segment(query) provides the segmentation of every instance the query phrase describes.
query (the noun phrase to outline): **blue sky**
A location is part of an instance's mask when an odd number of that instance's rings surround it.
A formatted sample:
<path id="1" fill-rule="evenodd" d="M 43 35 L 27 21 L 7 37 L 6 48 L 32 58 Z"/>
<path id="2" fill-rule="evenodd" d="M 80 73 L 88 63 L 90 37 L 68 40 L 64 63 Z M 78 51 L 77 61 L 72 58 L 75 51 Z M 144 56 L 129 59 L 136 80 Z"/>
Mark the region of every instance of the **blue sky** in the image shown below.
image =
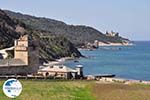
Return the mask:
<path id="1" fill-rule="evenodd" d="M 0 0 L 0 8 L 14 11 L 41 17 L 46 17 L 54 19 L 63 21 L 69 24 L 80 25 L 86 25 L 91 26 L 99 30 L 100 31 L 105 32 L 106 30 L 110 31 L 113 30 L 119 32 L 122 36 L 130 38 L 132 40 L 150 40 L 150 0 Z"/>

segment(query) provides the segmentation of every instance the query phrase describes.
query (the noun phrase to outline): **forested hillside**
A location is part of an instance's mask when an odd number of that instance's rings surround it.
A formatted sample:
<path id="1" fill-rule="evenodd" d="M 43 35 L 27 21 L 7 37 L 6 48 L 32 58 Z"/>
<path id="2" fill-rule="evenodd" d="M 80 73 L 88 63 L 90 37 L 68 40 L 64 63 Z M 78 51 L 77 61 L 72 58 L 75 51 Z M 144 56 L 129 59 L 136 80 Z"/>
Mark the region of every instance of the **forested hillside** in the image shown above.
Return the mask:
<path id="1" fill-rule="evenodd" d="M 65 23 L 61 21 L 53 20 L 53 19 L 37 17 L 29 15 L 25 15 L 20 13 L 16 13 L 11 11 L 6 10 L 5 12 L 12 18 L 15 19 L 17 19 L 23 22 L 29 27 L 33 29 L 46 31 L 52 34 L 60 34 L 67 38 L 69 40 L 74 44 L 77 45 L 75 46 L 81 45 L 88 42 L 93 42 L 94 40 L 98 40 L 104 42 L 109 42 L 120 43 L 124 40 L 128 40 L 127 39 L 120 37 L 109 37 L 104 34 L 101 32 L 91 27 L 87 26 L 77 25 L 78 26 L 72 25 L 68 25 Z"/>
<path id="2" fill-rule="evenodd" d="M 19 38 L 21 35 L 28 34 L 31 41 L 31 39 L 38 40 L 39 42 L 40 55 L 39 56 L 41 60 L 54 60 L 54 59 L 68 56 L 79 57 L 82 55 L 80 53 L 70 41 L 63 36 L 55 34 L 50 34 L 50 32 L 46 31 L 37 30 L 29 27 L 30 26 L 26 26 L 23 22 L 18 20 L 19 19 L 13 19 L 8 16 L 3 10 L 0 10 L 0 49 L 3 49 L 9 47 L 14 46 L 14 40 Z"/>

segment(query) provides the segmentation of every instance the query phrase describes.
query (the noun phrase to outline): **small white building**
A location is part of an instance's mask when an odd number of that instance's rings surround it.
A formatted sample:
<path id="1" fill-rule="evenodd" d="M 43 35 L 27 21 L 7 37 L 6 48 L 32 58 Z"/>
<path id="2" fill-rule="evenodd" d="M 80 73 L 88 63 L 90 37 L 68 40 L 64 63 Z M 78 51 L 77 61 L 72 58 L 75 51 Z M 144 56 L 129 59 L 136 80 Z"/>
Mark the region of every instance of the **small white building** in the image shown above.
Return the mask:
<path id="1" fill-rule="evenodd" d="M 75 69 L 70 68 L 64 65 L 54 65 L 50 66 L 44 67 L 38 70 L 38 74 L 42 75 L 46 77 L 62 78 L 67 79 L 75 79 L 79 77 L 79 74 L 81 77 L 80 73 L 81 75 L 83 73 L 82 68 L 83 67 L 78 67 Z"/>

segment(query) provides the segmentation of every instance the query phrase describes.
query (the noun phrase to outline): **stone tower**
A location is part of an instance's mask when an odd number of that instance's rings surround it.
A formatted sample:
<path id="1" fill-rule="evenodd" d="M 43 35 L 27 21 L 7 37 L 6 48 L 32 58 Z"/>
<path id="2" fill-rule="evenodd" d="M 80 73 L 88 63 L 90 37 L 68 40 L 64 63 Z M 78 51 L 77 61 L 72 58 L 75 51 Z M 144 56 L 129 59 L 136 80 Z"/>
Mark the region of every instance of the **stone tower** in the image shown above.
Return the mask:
<path id="1" fill-rule="evenodd" d="M 15 40 L 15 46 L 14 55 L 14 59 L 18 59 L 22 60 L 25 64 L 26 65 L 27 65 L 30 63 L 28 62 L 29 58 L 29 51 L 28 53 L 29 47 L 28 49 L 29 45 L 28 40 L 28 35 L 23 35 L 25 36 L 21 36 L 18 40 Z"/>
<path id="2" fill-rule="evenodd" d="M 21 36 L 18 40 L 15 40 L 14 54 L 14 58 L 10 59 L 1 60 L 0 63 L 0 75 L 26 75 L 33 74 L 37 73 L 39 66 L 39 54 L 38 45 L 38 41 L 32 40 L 34 39 L 30 39 L 29 40 L 28 35 L 23 35 L 25 36 Z"/>
<path id="3" fill-rule="evenodd" d="M 25 36 L 21 36 L 18 40 L 15 40 L 15 46 L 14 55 L 14 59 L 18 59 L 22 60 L 25 64 L 26 66 L 27 64 L 27 68 L 23 68 L 26 70 L 26 73 L 31 74 L 36 73 L 38 69 L 39 65 L 39 56 L 38 43 L 37 41 L 31 40 L 29 41 L 28 35 L 23 35 Z"/>

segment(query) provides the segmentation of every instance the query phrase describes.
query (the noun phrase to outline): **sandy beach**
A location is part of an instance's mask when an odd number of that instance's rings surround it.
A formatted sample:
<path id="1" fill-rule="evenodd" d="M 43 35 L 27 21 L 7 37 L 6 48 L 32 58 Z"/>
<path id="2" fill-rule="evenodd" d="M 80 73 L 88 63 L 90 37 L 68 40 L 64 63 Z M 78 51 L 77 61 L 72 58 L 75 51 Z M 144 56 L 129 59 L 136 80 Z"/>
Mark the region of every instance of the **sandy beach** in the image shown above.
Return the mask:
<path id="1" fill-rule="evenodd" d="M 75 58 L 69 57 L 63 57 L 59 59 L 57 59 L 54 61 L 50 61 L 47 63 L 42 64 L 44 65 L 54 65 L 65 64 L 63 63 L 67 60 L 73 60 Z"/>

